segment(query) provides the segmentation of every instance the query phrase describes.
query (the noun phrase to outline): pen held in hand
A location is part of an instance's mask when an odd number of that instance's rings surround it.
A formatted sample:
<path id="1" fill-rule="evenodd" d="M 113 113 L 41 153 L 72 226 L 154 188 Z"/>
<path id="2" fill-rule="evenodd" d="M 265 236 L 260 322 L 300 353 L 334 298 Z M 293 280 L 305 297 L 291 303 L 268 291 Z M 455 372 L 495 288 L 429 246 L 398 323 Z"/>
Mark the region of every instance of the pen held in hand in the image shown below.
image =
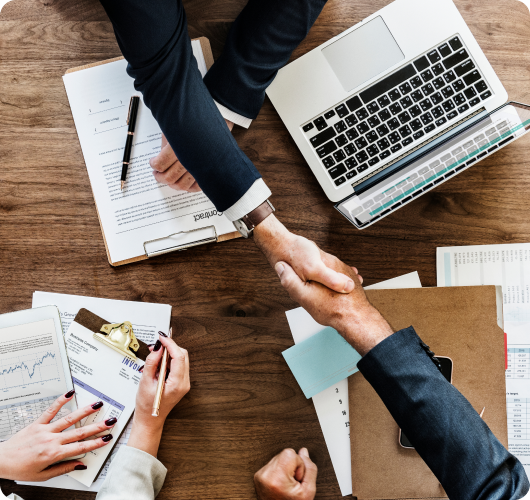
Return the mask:
<path id="1" fill-rule="evenodd" d="M 128 127 L 127 137 L 124 151 L 124 155 L 122 164 L 121 181 L 121 190 L 125 189 L 124 188 L 131 156 L 133 139 L 134 135 L 140 98 L 137 96 L 132 96 L 130 102 L 127 121 Z"/>
<path id="2" fill-rule="evenodd" d="M 155 398 L 153 403 L 152 416 L 156 417 L 159 416 L 159 412 L 161 401 L 162 394 L 164 389 L 166 377 L 168 362 L 168 353 L 166 348 L 162 347 L 163 351 L 162 354 L 162 358 L 160 366 L 157 387 Z M 172 329 L 170 326 L 168 338 L 172 338 Z"/>

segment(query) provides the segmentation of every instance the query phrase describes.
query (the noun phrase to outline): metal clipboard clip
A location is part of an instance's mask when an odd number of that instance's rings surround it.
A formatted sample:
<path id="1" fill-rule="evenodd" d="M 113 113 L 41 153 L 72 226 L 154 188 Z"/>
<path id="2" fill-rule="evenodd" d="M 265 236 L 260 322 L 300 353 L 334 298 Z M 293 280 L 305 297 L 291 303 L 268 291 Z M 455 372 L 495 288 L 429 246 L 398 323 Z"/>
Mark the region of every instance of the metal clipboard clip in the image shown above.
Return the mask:
<path id="1" fill-rule="evenodd" d="M 148 258 L 176 251 L 181 251 L 196 246 L 213 242 L 218 242 L 218 237 L 216 229 L 214 225 L 212 225 L 186 231 L 182 231 L 168 235 L 168 236 L 147 241 L 143 243 L 144 250 L 145 254 Z M 178 238 L 174 238 L 180 235 L 186 235 L 199 232 L 205 233 L 195 240 L 178 243 Z M 212 236 L 206 236 L 207 229 L 214 233 Z M 188 240 L 185 236 L 179 239 Z M 146 247 L 152 246 L 151 251 Z M 174 239 L 173 243 L 168 240 Z"/>
<path id="2" fill-rule="evenodd" d="M 122 323 L 110 324 L 106 324 L 101 327 L 100 333 L 94 333 L 93 337 L 114 350 L 136 361 L 137 360 L 136 353 L 139 349 L 140 345 L 134 334 L 132 325 L 128 320 Z"/>

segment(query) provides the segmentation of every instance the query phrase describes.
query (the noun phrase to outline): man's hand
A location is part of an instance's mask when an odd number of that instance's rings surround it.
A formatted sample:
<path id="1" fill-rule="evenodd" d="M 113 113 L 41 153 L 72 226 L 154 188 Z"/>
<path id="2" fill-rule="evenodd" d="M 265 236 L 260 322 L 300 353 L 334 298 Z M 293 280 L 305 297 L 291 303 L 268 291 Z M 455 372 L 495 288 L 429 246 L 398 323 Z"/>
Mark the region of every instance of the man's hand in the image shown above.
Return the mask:
<path id="1" fill-rule="evenodd" d="M 316 493 L 317 466 L 310 460 L 307 448 L 302 448 L 297 455 L 293 449 L 286 449 L 276 456 L 266 465 L 255 474 L 254 479 L 257 495 L 260 500 L 313 500 Z"/>
<path id="2" fill-rule="evenodd" d="M 318 323 L 335 328 L 360 354 L 364 355 L 376 345 L 394 332 L 392 328 L 377 310 L 369 302 L 363 289 L 356 269 L 349 267 L 338 259 L 332 256 L 327 256 L 327 265 L 349 276 L 355 283 L 355 289 L 350 294 L 340 294 L 332 291 L 318 283 L 303 281 L 287 262 L 279 262 L 274 265 L 282 284 L 292 298 L 311 314 Z"/>
<path id="3" fill-rule="evenodd" d="M 166 184 L 173 189 L 190 192 L 198 192 L 202 190 L 194 178 L 180 162 L 164 135 L 162 135 L 162 147 L 160 153 L 149 161 L 150 165 L 154 171 L 155 178 L 159 183 Z M 234 124 L 227 120 L 225 120 L 229 129 L 232 130 Z"/>
<path id="4" fill-rule="evenodd" d="M 329 264 L 334 263 L 335 257 L 320 250 L 316 244 L 305 238 L 291 233 L 278 220 L 272 213 L 254 229 L 254 239 L 257 245 L 265 255 L 273 268 L 278 261 L 285 261 L 291 266 L 303 282 L 315 281 L 339 293 L 350 293 L 354 288 L 354 283 L 350 276 L 346 275 L 331 268 Z"/>

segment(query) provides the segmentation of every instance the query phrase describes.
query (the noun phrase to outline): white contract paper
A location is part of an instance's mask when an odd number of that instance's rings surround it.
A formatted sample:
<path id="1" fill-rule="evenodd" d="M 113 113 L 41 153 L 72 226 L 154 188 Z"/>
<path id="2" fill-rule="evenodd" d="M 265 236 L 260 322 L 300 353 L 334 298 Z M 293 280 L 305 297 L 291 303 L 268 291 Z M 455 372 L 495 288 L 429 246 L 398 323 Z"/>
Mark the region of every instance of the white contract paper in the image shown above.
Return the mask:
<path id="1" fill-rule="evenodd" d="M 352 495 L 351 455 L 349 425 L 348 380 L 345 379 L 323 391 L 312 398 L 339 485 L 342 496 Z M 288 321 L 295 343 L 299 343 L 321 331 L 327 327 L 317 323 L 302 307 L 286 312 Z M 366 287 L 366 289 L 383 289 L 418 288 L 422 286 L 417 272 L 414 272 Z"/>
<path id="2" fill-rule="evenodd" d="M 135 335 L 138 339 L 149 344 L 156 342 L 158 331 L 168 332 L 171 316 L 171 305 L 116 300 L 36 291 L 33 296 L 33 308 L 48 305 L 56 305 L 59 309 L 65 335 L 78 310 L 83 307 L 112 323 L 121 321 L 125 319 L 131 321 Z M 131 428 L 132 422 L 127 427 L 114 449 L 110 458 L 96 480 L 88 487 L 68 476 L 61 476 L 41 483 L 19 482 L 17 483 L 65 489 L 98 492 L 106 477 L 108 469 L 119 447 L 127 443 Z"/>
<path id="3" fill-rule="evenodd" d="M 507 335 L 508 351 L 508 368 L 506 372 L 508 435 L 509 451 L 521 461 L 527 474 L 530 476 L 530 256 L 530 243 L 508 244 L 452 247 L 437 247 L 437 283 L 438 287 L 453 286 L 502 285 L 504 322 L 504 329 Z"/>
<path id="4" fill-rule="evenodd" d="M 132 152 L 125 189 L 121 191 L 120 180 L 127 129 L 126 123 L 131 96 L 140 94 L 134 90 L 134 81 L 126 72 L 127 61 L 121 60 L 63 75 L 63 79 L 90 180 L 111 262 L 115 264 L 139 256 L 167 251 L 173 248 L 235 231 L 234 225 L 220 213 L 203 193 L 190 193 L 176 191 L 156 181 L 148 160 L 161 151 L 161 130 L 140 96 L 140 102 Z M 192 41 L 192 48 L 202 75 L 207 71 L 199 41 Z"/>

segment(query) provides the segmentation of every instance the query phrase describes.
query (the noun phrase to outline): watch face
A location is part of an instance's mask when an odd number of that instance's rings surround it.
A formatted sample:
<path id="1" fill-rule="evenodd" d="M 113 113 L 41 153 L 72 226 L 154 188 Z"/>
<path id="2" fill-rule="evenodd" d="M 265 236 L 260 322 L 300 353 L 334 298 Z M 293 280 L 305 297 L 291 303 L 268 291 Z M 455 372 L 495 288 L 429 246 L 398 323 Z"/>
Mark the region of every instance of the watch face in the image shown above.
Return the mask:
<path id="1" fill-rule="evenodd" d="M 248 229 L 245 223 L 241 220 L 235 220 L 237 221 L 233 221 L 233 223 L 235 227 L 240 233 L 243 237 L 248 238 L 251 233 Z"/>

